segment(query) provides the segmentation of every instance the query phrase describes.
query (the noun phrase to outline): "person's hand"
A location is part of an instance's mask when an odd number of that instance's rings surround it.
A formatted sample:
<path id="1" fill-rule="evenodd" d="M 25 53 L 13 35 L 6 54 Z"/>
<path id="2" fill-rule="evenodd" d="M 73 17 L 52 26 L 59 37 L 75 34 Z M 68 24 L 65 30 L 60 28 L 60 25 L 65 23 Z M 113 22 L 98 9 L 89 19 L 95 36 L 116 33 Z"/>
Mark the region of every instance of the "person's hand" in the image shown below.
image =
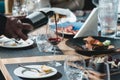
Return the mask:
<path id="1" fill-rule="evenodd" d="M 7 18 L 7 22 L 6 23 L 4 35 L 7 37 L 11 38 L 12 37 L 17 39 L 18 38 L 23 38 L 21 39 L 26 40 L 27 39 L 27 35 L 26 35 L 21 31 L 26 30 L 32 30 L 33 29 L 32 25 L 31 25 L 27 23 L 22 23 L 19 19 L 10 17 L 11 18 Z"/>

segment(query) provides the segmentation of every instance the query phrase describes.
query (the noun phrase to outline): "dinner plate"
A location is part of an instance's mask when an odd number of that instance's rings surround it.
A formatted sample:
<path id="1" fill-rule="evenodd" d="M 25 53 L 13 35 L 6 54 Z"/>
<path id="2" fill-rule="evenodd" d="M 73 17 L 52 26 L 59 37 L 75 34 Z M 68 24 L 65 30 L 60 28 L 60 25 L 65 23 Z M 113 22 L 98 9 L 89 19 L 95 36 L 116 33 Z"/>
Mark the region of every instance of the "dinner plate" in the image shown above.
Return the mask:
<path id="1" fill-rule="evenodd" d="M 61 8 L 57 8 L 53 7 L 54 8 L 42 8 L 38 11 L 45 11 L 43 12 L 54 11 L 56 13 L 68 16 L 66 18 L 62 18 L 59 22 L 58 20 L 58 25 L 59 23 L 70 22 L 76 22 L 77 19 L 73 12 L 72 12 L 68 9 Z M 54 22 L 49 22 L 50 25 L 55 24 Z"/>
<path id="2" fill-rule="evenodd" d="M 62 31 L 64 32 L 61 31 L 63 30 L 57 30 L 58 33 L 61 34 L 74 36 L 75 34 L 71 32 Z"/>
<path id="3" fill-rule="evenodd" d="M 33 79 L 37 79 L 50 77 L 56 74 L 57 72 L 57 70 L 55 68 L 48 66 L 52 71 L 49 73 L 42 73 L 41 66 L 44 66 L 42 65 L 26 65 L 26 67 L 35 68 L 41 71 L 41 73 L 40 73 L 33 71 L 29 71 L 24 68 L 20 67 L 19 67 L 14 70 L 14 74 L 19 77 L 24 78 Z"/>
<path id="4" fill-rule="evenodd" d="M 74 50 L 76 51 L 80 54 L 88 56 L 97 55 L 102 54 L 106 54 L 115 53 L 118 51 L 116 50 L 120 48 L 120 39 L 117 39 L 104 37 L 92 36 L 94 38 L 101 41 L 102 42 L 106 40 L 110 40 L 111 41 L 111 45 L 114 45 L 115 47 L 115 49 L 101 50 L 93 50 L 91 51 L 85 50 L 81 47 L 86 44 L 84 43 L 83 39 L 85 38 L 87 37 L 81 37 L 70 39 L 66 41 L 66 44 L 72 48 L 76 49 Z"/>
<path id="5" fill-rule="evenodd" d="M 27 47 L 33 45 L 34 41 L 30 39 L 25 40 L 25 41 L 22 39 L 16 41 L 14 38 L 10 38 L 12 39 L 5 37 L 4 37 L 0 39 L 0 47 L 7 48 L 22 48 Z"/>
<path id="6" fill-rule="evenodd" d="M 76 34 L 82 26 L 83 24 L 83 22 L 66 22 L 64 23 L 58 24 L 57 27 L 57 32 L 61 34 L 63 33 L 65 35 L 72 35 L 72 36 Z M 56 30 L 56 25 L 50 25 L 50 27 Z"/>

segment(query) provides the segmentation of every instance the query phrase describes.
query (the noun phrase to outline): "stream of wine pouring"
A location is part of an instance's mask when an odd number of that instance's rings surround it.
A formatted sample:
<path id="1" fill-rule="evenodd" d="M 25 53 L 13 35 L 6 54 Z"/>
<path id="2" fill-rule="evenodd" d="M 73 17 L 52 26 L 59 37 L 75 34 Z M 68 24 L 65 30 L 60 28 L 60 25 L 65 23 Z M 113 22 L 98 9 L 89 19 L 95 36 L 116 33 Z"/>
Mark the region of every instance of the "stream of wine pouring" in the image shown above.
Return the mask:
<path id="1" fill-rule="evenodd" d="M 58 26 L 57 21 L 56 14 L 54 14 L 55 23 L 55 27 L 56 31 L 55 29 L 56 35 L 57 40 L 58 39 L 58 35 L 56 34 L 58 34 L 57 30 Z"/>

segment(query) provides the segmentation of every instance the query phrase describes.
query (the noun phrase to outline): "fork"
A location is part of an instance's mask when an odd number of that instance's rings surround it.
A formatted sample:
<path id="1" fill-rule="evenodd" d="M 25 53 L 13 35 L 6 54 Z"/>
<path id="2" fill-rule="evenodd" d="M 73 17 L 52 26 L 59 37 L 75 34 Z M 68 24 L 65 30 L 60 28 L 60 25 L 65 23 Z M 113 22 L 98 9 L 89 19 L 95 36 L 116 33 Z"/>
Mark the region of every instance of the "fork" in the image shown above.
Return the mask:
<path id="1" fill-rule="evenodd" d="M 29 71 L 38 71 L 36 72 L 41 73 L 41 71 L 36 68 L 31 68 L 20 64 L 17 66 L 24 68 Z"/>
<path id="2" fill-rule="evenodd" d="M 12 38 L 11 40 L 15 41 L 15 43 L 20 44 L 22 44 L 22 42 L 19 42 L 19 39 L 16 39 Z"/>

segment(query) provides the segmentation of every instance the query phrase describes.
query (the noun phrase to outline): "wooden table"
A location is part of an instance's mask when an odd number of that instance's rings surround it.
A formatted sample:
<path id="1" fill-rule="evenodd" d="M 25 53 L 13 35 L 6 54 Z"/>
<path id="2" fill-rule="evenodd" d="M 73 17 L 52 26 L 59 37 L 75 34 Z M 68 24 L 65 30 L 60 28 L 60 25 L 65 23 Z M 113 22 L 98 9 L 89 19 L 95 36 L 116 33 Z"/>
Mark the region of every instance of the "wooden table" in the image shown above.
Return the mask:
<path id="1" fill-rule="evenodd" d="M 62 52 L 65 54 L 61 55 L 57 55 L 54 57 L 50 55 L 48 56 L 32 56 L 26 57 L 28 56 L 24 57 L 19 57 L 5 58 L 0 59 L 0 65 L 1 63 L 0 68 L 6 80 L 13 80 L 12 76 L 10 74 L 5 65 L 8 64 L 14 64 L 19 63 L 17 64 L 21 63 L 25 63 L 38 62 L 45 62 L 50 61 L 50 58 L 48 57 L 53 57 L 54 60 L 60 61 L 64 61 L 64 59 L 65 59 L 67 55 L 72 54 L 77 54 L 77 52 L 74 52 L 76 51 L 72 48 L 66 45 L 65 43 L 68 39 L 69 38 L 65 38 L 63 41 L 58 44 L 59 49 L 63 51 Z M 34 34 L 35 34 L 39 32 L 39 29 L 34 32 L 31 33 Z M 80 55 L 82 56 L 86 59 L 87 59 L 91 57 Z M 44 29 L 44 27 L 39 28 L 42 29 Z"/>
<path id="2" fill-rule="evenodd" d="M 0 63 L 1 61 L 1 65 L 0 66 L 1 66 L 1 70 L 4 75 L 5 79 L 8 80 L 13 80 L 11 76 L 7 70 L 5 66 L 5 64 L 10 64 L 21 63 L 25 63 L 38 62 L 43 62 L 50 61 L 50 58 L 48 57 L 52 57 L 56 60 L 59 61 L 63 61 L 66 57 L 68 54 L 76 54 L 76 52 L 72 49 L 64 44 L 64 40 L 60 45 L 59 43 L 59 47 L 62 49 L 64 50 L 62 50 L 65 55 L 56 55 L 55 57 L 51 56 L 43 56 L 29 57 L 25 57 L 19 58 L 21 57 L 17 58 L 9 58 L 1 59 Z M 84 58 L 90 58 L 86 56 L 87 57 L 84 56 Z M 65 47 L 62 47 L 63 46 Z"/>
<path id="3" fill-rule="evenodd" d="M 55 57 L 51 56 L 35 56 L 31 57 L 33 56 L 25 57 L 16 57 L 8 58 L 10 57 L 6 58 L 2 58 L 0 61 L 1 65 L 0 64 L 0 68 L 6 80 L 13 80 L 9 72 L 9 70 L 8 72 L 5 66 L 6 64 L 10 64 L 23 63 L 39 62 L 43 62 L 50 61 L 50 58 L 48 57 L 53 57 L 54 59 L 59 61 L 63 61 L 67 55 L 72 54 L 77 54 L 73 48 L 67 46 L 65 43 L 68 39 L 69 38 L 65 38 L 63 41 L 58 44 L 59 49 L 63 51 L 62 52 L 65 54 L 63 55 L 56 55 Z M 41 31 L 39 30 L 44 30 L 45 28 L 46 27 L 41 27 L 41 28 L 31 33 L 33 34 L 33 35 L 39 32 Z M 88 58 L 90 57 L 84 56 L 84 58 Z"/>

